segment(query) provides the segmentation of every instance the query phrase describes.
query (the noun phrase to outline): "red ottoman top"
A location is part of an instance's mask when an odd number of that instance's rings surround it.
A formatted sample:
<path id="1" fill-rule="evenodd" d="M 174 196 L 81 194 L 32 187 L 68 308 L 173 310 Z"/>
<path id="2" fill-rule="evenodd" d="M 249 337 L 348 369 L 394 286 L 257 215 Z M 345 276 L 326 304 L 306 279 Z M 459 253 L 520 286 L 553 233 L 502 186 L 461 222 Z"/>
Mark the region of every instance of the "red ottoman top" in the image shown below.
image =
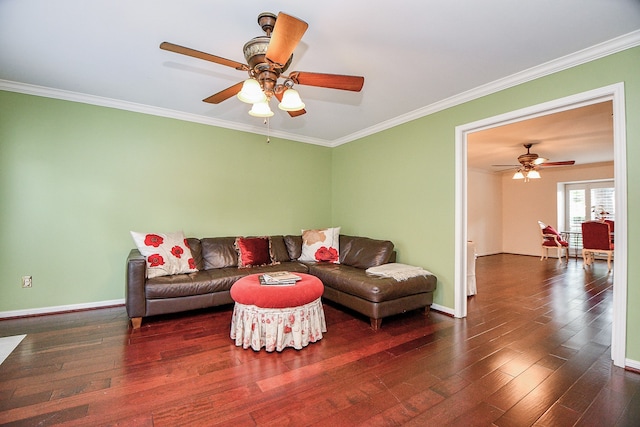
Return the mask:
<path id="1" fill-rule="evenodd" d="M 233 284 L 230 291 L 232 299 L 236 302 L 246 305 L 254 305 L 261 308 L 282 308 L 295 307 L 307 304 L 321 297 L 324 291 L 324 287 L 321 281 L 314 276 L 302 273 L 294 273 L 303 278 L 294 285 L 261 285 L 259 281 L 260 274 L 255 274 L 243 277 Z"/>

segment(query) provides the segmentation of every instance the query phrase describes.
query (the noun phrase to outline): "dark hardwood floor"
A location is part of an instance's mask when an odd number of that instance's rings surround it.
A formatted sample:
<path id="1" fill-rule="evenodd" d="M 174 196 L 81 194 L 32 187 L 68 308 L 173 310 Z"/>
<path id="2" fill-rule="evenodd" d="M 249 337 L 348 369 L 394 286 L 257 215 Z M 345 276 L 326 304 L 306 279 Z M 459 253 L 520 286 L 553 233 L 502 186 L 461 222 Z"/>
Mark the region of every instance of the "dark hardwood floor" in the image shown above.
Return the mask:
<path id="1" fill-rule="evenodd" d="M 478 295 L 469 298 L 469 316 L 459 320 L 434 311 L 427 318 L 417 311 L 386 319 L 377 333 L 370 330 L 368 320 L 325 303 L 328 331 L 322 340 L 299 351 L 288 349 L 278 354 L 236 348 L 229 336 L 232 306 L 145 320 L 140 330 L 130 330 L 123 307 L 0 321 L 0 336 L 29 334 L 0 367 L 0 425 L 147 426 L 275 425 L 382 426 L 406 425 L 425 426 L 640 426 L 640 375 L 613 366 L 610 359 L 612 303 L 612 277 L 603 261 L 586 271 L 574 258 L 568 264 L 526 256 L 496 255 L 477 259 Z"/>

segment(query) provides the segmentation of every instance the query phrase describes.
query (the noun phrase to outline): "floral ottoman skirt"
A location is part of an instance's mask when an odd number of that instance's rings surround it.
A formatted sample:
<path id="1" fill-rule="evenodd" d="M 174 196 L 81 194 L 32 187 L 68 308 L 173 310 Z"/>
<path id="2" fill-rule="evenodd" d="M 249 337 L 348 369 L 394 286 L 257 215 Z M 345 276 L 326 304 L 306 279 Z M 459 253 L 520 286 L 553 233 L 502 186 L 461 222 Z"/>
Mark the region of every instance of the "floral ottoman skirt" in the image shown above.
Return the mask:
<path id="1" fill-rule="evenodd" d="M 235 341 L 236 346 L 241 346 L 245 349 L 250 347 L 257 352 L 263 347 L 269 352 L 282 350 L 287 347 L 292 347 L 298 350 L 323 338 L 323 332 L 327 331 L 324 313 L 321 298 L 315 300 L 302 306 L 286 308 L 263 308 L 252 305 L 246 305 L 236 302 L 232 317 L 230 337 Z"/>

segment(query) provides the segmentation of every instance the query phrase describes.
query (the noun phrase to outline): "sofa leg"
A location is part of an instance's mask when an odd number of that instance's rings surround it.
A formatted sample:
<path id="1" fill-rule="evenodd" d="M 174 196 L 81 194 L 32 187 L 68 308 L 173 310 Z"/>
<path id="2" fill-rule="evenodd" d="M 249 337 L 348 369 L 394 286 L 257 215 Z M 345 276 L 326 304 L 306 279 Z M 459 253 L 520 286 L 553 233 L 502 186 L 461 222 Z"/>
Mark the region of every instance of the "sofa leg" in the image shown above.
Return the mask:
<path id="1" fill-rule="evenodd" d="M 430 310 L 431 305 L 426 305 L 421 311 L 424 316 L 429 316 Z"/>
<path id="2" fill-rule="evenodd" d="M 141 326 L 142 321 L 142 317 L 135 317 L 130 319 L 133 329 L 139 329 Z"/>
<path id="3" fill-rule="evenodd" d="M 379 319 L 370 318 L 370 321 L 371 327 L 374 331 L 378 331 L 381 326 L 382 320 L 381 318 Z"/>

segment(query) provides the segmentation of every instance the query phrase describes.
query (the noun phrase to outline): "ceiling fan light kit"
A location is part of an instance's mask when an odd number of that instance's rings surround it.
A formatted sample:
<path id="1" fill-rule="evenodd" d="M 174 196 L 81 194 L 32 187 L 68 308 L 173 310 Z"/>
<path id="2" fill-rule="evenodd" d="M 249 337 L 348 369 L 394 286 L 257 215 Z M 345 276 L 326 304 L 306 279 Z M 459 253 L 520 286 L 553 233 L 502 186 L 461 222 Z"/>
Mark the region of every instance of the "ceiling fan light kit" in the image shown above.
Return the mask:
<path id="1" fill-rule="evenodd" d="M 278 106 L 281 110 L 288 111 L 298 111 L 304 109 L 305 105 L 302 101 L 297 91 L 291 88 L 284 91 L 282 98 L 282 100 Z"/>
<path id="2" fill-rule="evenodd" d="M 306 85 L 359 92 L 364 85 L 364 77 L 321 73 L 294 71 L 287 75 L 283 74 L 291 63 L 294 51 L 308 27 L 307 23 L 299 19 L 281 12 L 277 15 L 265 11 L 258 16 L 258 24 L 267 35 L 253 38 L 242 47 L 247 64 L 241 63 L 167 42 L 161 43 L 160 48 L 166 50 L 231 67 L 237 70 L 248 72 L 249 78 L 242 83 L 238 83 L 204 99 L 204 102 L 218 104 L 235 95 L 243 102 L 253 104 L 249 114 L 258 117 L 269 117 L 273 115 L 268 103 L 274 95 L 280 103 L 278 108 L 288 112 L 291 117 L 296 117 L 305 113 L 305 105 L 302 101 L 298 92 L 293 89 L 294 84 Z M 280 78 L 284 79 L 284 83 L 277 83 Z"/>
<path id="3" fill-rule="evenodd" d="M 259 84 L 257 80 L 251 78 L 244 81 L 241 91 L 237 95 L 238 99 L 243 102 L 252 104 L 266 101 L 267 98 Z"/>
<path id="4" fill-rule="evenodd" d="M 542 178 L 537 170 L 532 170 L 528 172 L 527 177 L 529 179 L 537 179 Z"/>
<path id="5" fill-rule="evenodd" d="M 516 166 L 517 168 L 512 178 L 513 180 L 522 179 L 527 182 L 531 179 L 540 179 L 541 175 L 537 169 L 538 167 L 557 166 L 567 166 L 575 164 L 575 160 L 554 162 L 548 162 L 548 159 L 541 157 L 535 153 L 530 153 L 530 149 L 533 145 L 532 143 L 524 144 L 524 146 L 527 150 L 527 153 L 520 155 L 517 159 L 520 165 Z M 493 165 L 496 166 L 513 166 L 511 165 Z"/>
<path id="6" fill-rule="evenodd" d="M 264 118 L 273 116 L 274 114 L 269 105 L 267 100 L 263 101 L 254 103 L 249 113 L 251 116 Z"/>
<path id="7" fill-rule="evenodd" d="M 540 173 L 536 170 L 534 169 L 524 170 L 518 169 L 514 175 L 513 175 L 512 179 L 524 179 L 524 182 L 528 182 L 531 179 L 540 179 L 541 177 Z"/>

